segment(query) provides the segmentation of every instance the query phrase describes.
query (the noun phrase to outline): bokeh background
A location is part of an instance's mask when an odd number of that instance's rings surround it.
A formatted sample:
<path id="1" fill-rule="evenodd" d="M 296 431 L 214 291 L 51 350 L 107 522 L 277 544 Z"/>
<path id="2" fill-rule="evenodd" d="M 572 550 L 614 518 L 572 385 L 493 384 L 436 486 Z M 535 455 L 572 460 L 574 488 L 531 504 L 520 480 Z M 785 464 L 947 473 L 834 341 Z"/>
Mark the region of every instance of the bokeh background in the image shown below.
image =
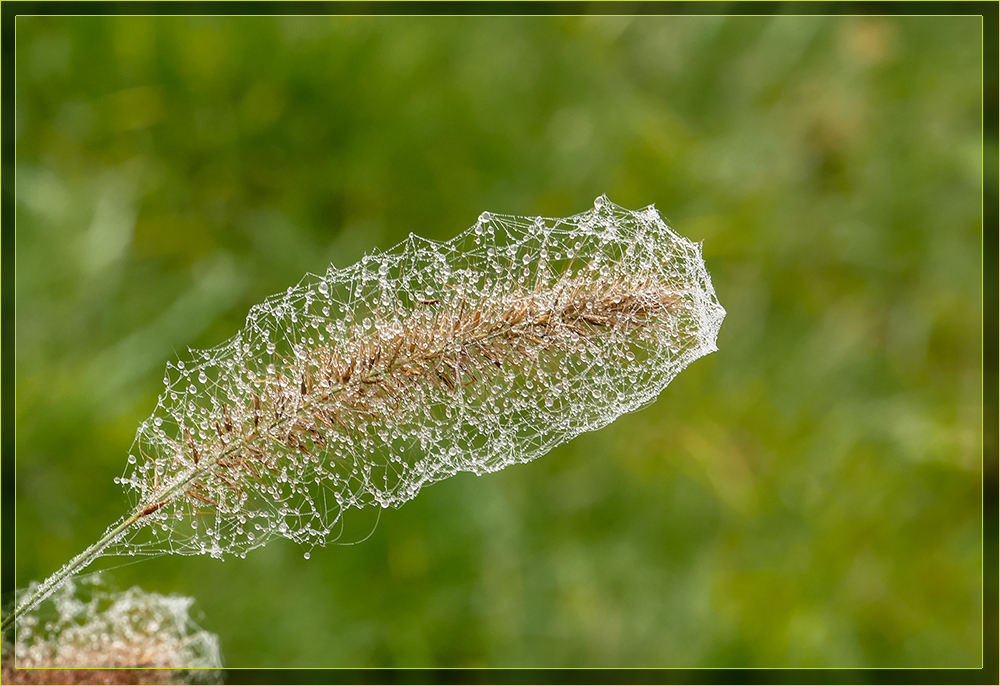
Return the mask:
<path id="1" fill-rule="evenodd" d="M 983 647 L 982 542 L 982 20 L 976 17 L 181 18 L 21 16 L 16 20 L 16 575 L 17 587 L 48 575 L 91 542 L 129 506 L 117 485 L 137 423 L 153 410 L 165 363 L 191 347 L 211 347 L 237 332 L 250 306 L 333 263 L 343 266 L 414 233 L 443 240 L 471 225 L 482 211 L 558 217 L 585 211 L 601 192 L 630 209 L 655 203 L 681 234 L 704 242 L 705 257 L 727 316 L 716 353 L 693 364 L 651 406 L 529 464 L 484 477 L 461 475 L 431 487 L 402 509 L 349 518 L 347 538 L 363 543 L 304 551 L 278 539 L 241 561 L 164 557 L 114 569 L 115 584 L 197 597 L 204 627 L 219 634 L 228 667 L 483 666 L 979 666 Z"/>

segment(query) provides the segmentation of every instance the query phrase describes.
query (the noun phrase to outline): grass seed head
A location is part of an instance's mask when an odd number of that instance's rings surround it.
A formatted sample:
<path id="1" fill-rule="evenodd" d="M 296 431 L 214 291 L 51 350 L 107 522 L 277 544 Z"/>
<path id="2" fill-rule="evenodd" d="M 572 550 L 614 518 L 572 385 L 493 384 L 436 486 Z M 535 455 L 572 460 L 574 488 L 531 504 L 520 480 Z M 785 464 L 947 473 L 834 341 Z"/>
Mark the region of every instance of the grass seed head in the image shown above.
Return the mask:
<path id="1" fill-rule="evenodd" d="M 601 197 L 591 211 L 565 219 L 524 218 L 484 214 L 474 227 L 445 244 L 411 238 L 388 252 L 370 255 L 354 266 L 313 277 L 253 308 L 241 333 L 215 350 L 193 351 L 191 360 L 167 366 L 166 388 L 152 417 L 140 426 L 133 453 L 143 457 L 121 481 L 133 493 L 150 537 L 146 543 L 126 542 L 131 550 L 241 555 L 277 534 L 311 547 L 328 541 L 340 516 L 348 508 L 400 506 L 426 485 L 464 470 L 481 474 L 535 458 L 557 445 L 647 404 L 691 361 L 712 351 L 723 315 L 697 246 L 673 232 L 654 208 L 631 212 Z"/>

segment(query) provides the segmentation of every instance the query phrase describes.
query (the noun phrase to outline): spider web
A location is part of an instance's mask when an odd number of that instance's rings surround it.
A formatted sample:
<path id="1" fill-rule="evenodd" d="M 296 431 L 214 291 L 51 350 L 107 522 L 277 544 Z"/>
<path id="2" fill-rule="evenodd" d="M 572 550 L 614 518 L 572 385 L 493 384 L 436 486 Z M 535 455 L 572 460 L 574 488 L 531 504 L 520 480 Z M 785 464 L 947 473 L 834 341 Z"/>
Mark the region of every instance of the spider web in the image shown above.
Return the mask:
<path id="1" fill-rule="evenodd" d="M 222 665 L 218 636 L 200 628 L 190 616 L 194 598 L 173 594 L 166 596 L 135 587 L 119 593 L 99 574 L 91 574 L 66 583 L 53 594 L 47 602 L 19 619 L 13 645 L 18 669 L 80 669 L 161 668 L 218 670 Z M 35 584 L 27 592 L 34 591 Z"/>
<path id="2" fill-rule="evenodd" d="M 121 482 L 144 517 L 103 553 L 120 555 L 197 554 L 241 556 L 278 535 L 310 548 L 336 539 L 343 514 L 352 508 L 397 507 L 416 496 L 424 486 L 461 472 L 484 474 L 529 461 L 584 432 L 595 430 L 650 403 L 692 361 L 716 350 L 716 338 L 725 313 L 717 299 L 698 245 L 676 234 L 653 206 L 631 212 L 599 196 L 592 210 L 563 219 L 482 214 L 474 226 L 445 243 L 411 237 L 389 250 L 368 255 L 352 266 L 302 278 L 300 283 L 252 308 L 241 332 L 221 345 L 167 365 L 163 391 L 152 415 L 140 425 Z"/>

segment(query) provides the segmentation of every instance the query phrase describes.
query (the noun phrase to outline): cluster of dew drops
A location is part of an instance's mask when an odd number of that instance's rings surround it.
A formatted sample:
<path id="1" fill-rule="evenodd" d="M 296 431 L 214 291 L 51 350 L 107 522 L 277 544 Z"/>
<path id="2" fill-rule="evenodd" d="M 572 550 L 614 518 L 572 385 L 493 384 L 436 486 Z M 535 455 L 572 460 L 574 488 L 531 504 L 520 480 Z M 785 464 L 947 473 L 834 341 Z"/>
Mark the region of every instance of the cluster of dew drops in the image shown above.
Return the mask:
<path id="1" fill-rule="evenodd" d="M 632 212 L 599 196 L 592 210 L 561 220 L 482 213 L 475 225 L 446 243 L 411 237 L 389 250 L 368 255 L 355 265 L 313 276 L 252 308 L 242 331 L 224 344 L 167 366 L 165 389 L 152 416 L 140 425 L 121 484 L 142 504 L 179 469 L 190 468 L 190 458 L 177 451 L 187 441 L 213 441 L 217 423 L 246 422 L 251 392 L 261 393 L 261 378 L 277 379 L 290 388 L 305 382 L 288 365 L 306 367 L 321 351 L 355 349 L 358 341 L 385 342 L 408 331 L 434 331 L 445 308 L 464 314 L 466 306 L 495 311 L 533 292 L 541 300 L 561 276 L 580 269 L 613 283 L 667 283 L 687 307 L 672 327 L 652 327 L 629 336 L 617 331 L 588 339 L 571 334 L 550 354 L 525 356 L 496 364 L 487 382 L 445 388 L 427 383 L 405 403 L 370 397 L 371 410 L 306 453 L 278 446 L 269 457 L 275 468 L 247 484 L 242 495 L 221 485 L 170 504 L 149 518 L 148 537 L 134 536 L 118 545 L 120 553 L 243 554 L 279 535 L 311 548 L 336 538 L 342 514 L 351 508 L 400 506 L 426 485 L 463 471 L 483 474 L 535 459 L 557 445 L 650 403 L 688 363 L 712 351 L 724 312 L 717 299 L 697 245 L 675 233 L 653 206 Z M 222 505 L 205 508 L 199 497 Z"/>
<path id="2" fill-rule="evenodd" d="M 221 669 L 221 655 L 218 636 L 199 627 L 190 616 L 194 598 L 174 594 L 165 596 L 135 587 L 121 593 L 110 587 L 98 573 L 69 580 L 45 602 L 18 620 L 14 649 L 19 668 L 109 668 L 132 667 L 205 669 Z"/>

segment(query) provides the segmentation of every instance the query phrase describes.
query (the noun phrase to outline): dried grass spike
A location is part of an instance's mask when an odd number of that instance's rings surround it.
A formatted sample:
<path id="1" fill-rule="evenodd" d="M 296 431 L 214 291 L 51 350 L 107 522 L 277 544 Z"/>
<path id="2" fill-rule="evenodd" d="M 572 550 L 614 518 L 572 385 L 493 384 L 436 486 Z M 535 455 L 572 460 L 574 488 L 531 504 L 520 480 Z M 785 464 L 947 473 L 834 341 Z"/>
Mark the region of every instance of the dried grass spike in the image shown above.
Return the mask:
<path id="1" fill-rule="evenodd" d="M 121 484 L 133 495 L 134 512 L 109 529 L 101 540 L 52 577 L 18 612 L 102 554 L 198 554 L 242 556 L 279 535 L 311 548 L 333 539 L 337 522 L 349 508 L 396 507 L 416 496 L 424 486 L 462 471 L 482 474 L 533 459 L 584 432 L 594 430 L 651 402 L 687 364 L 715 350 L 723 315 L 697 245 L 673 232 L 653 207 L 631 212 L 599 197 L 592 210 L 563 220 L 483 214 L 473 227 L 443 244 L 412 237 L 388 251 L 368 255 L 355 265 L 314 276 L 252 308 L 241 333 L 220 346 L 167 366 L 165 389 L 152 416 L 140 425 Z"/>

